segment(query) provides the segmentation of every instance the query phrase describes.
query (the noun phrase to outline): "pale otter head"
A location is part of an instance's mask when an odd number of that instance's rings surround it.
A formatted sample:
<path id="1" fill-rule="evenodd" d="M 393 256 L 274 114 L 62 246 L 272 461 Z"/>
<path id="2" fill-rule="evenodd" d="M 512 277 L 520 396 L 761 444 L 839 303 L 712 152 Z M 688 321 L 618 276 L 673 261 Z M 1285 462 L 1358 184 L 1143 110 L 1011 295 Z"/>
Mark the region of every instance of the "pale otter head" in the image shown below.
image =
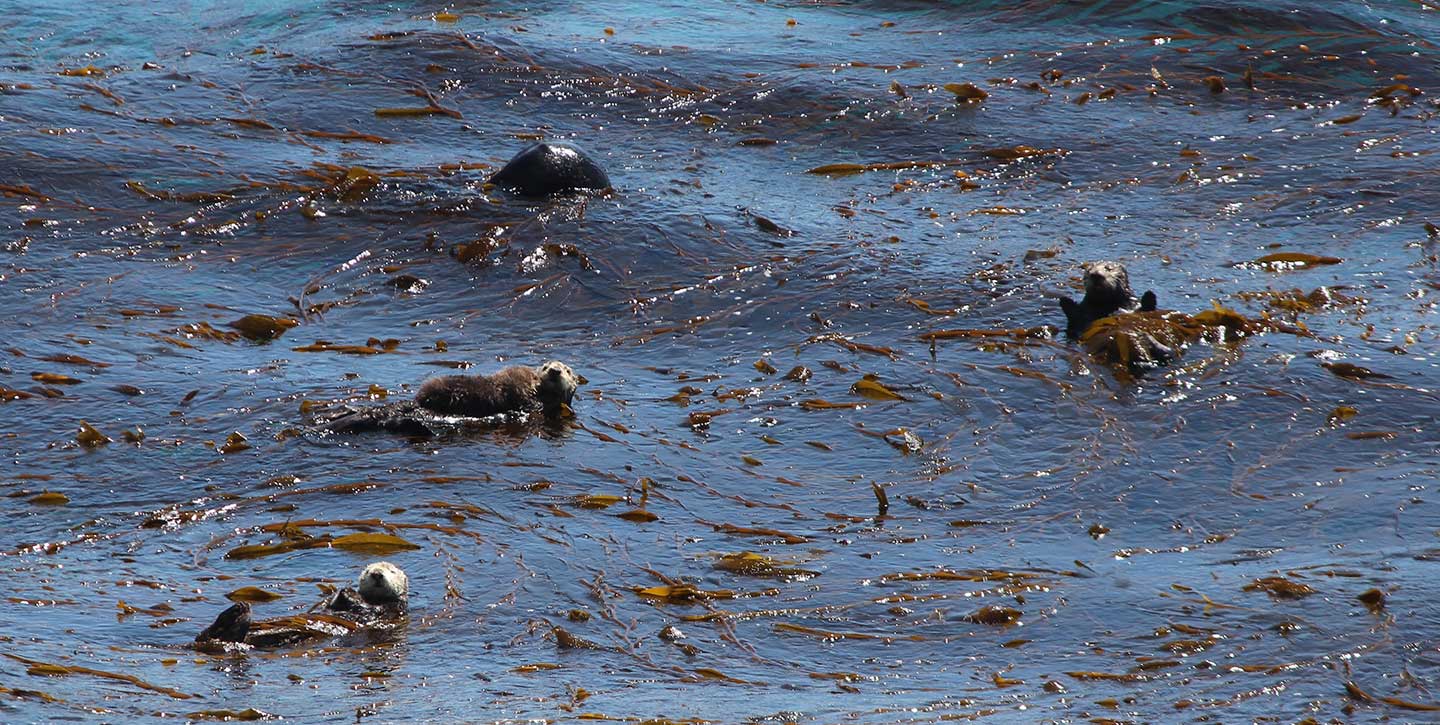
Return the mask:
<path id="1" fill-rule="evenodd" d="M 357 583 L 358 592 L 367 604 L 380 605 L 406 602 L 408 598 L 408 578 L 400 568 L 388 562 L 378 562 L 368 565 L 362 572 Z"/>
<path id="2" fill-rule="evenodd" d="M 1101 261 L 1084 264 L 1085 276 L 1085 300 L 1093 302 L 1112 302 L 1119 306 L 1124 306 L 1133 298 L 1126 268 L 1122 264 L 1112 261 Z"/>
<path id="3" fill-rule="evenodd" d="M 561 406 L 570 404 L 577 389 L 579 378 L 568 365 L 554 360 L 543 363 L 537 370 L 540 379 L 537 395 L 543 406 L 546 414 L 555 414 L 561 410 Z"/>

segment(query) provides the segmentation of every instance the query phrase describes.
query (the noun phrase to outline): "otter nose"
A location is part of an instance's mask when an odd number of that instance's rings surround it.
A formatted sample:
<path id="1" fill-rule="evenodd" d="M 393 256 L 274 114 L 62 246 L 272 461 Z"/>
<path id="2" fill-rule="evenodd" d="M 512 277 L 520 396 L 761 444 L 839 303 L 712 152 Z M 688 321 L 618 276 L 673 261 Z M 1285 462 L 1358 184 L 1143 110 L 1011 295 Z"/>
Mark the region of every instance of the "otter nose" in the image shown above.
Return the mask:
<path id="1" fill-rule="evenodd" d="M 384 578 L 380 572 L 372 572 L 370 575 L 371 579 L 376 582 L 382 582 Z"/>

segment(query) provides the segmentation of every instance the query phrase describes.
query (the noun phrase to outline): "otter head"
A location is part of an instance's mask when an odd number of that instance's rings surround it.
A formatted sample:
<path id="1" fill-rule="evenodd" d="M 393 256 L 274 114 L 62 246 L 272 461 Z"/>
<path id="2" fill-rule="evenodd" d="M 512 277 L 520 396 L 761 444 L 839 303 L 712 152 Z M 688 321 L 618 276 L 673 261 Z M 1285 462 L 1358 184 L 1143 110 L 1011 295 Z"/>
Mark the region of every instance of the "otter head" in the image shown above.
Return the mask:
<path id="1" fill-rule="evenodd" d="M 1112 261 L 1101 261 L 1084 264 L 1085 276 L 1085 299 L 1097 302 L 1110 302 L 1118 306 L 1125 306 L 1133 298 L 1126 268 L 1122 264 Z"/>
<path id="2" fill-rule="evenodd" d="M 367 604 L 380 605 L 406 602 L 408 598 L 408 578 L 400 568 L 388 562 L 379 562 L 368 565 L 362 572 L 357 583 L 357 589 L 362 598 Z"/>
<path id="3" fill-rule="evenodd" d="M 558 361 L 547 361 L 536 370 L 540 378 L 537 395 L 547 415 L 558 413 L 562 409 L 562 405 L 569 405 L 577 389 L 579 378 L 568 365 Z"/>

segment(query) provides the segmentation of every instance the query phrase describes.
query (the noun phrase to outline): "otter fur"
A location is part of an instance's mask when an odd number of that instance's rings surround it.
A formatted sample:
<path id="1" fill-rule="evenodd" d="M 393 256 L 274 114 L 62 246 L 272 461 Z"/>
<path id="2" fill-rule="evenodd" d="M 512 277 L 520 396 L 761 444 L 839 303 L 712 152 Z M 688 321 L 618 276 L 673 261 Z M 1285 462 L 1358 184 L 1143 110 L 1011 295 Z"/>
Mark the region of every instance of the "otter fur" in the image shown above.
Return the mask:
<path id="1" fill-rule="evenodd" d="M 247 602 L 241 601 L 224 610 L 217 617 L 214 622 L 196 636 L 195 642 L 199 643 L 210 642 L 229 642 L 236 643 L 243 642 L 252 625 L 252 606 Z"/>
<path id="2" fill-rule="evenodd" d="M 579 380 L 568 366 L 557 361 L 549 361 L 537 368 L 512 366 L 491 375 L 451 375 L 429 379 L 422 385 L 414 401 L 425 410 L 446 415 L 459 415 L 480 418 L 507 413 L 540 411 L 548 417 L 556 416 L 572 401 Z"/>
<path id="3" fill-rule="evenodd" d="M 573 145 L 541 142 L 531 145 L 520 152 L 489 179 L 489 183 L 512 190 L 529 197 L 547 197 L 582 190 L 602 190 L 611 186 L 607 174 L 589 155 Z"/>
<path id="4" fill-rule="evenodd" d="M 319 617 L 298 616 L 258 622 L 252 620 L 252 606 L 246 602 L 238 602 L 220 613 L 213 623 L 195 637 L 195 643 L 202 645 L 213 643 L 241 643 L 254 647 L 278 647 L 326 638 L 373 628 L 405 616 L 408 604 L 408 579 L 400 568 L 388 562 L 377 562 L 369 565 L 362 571 L 354 588 L 346 587 L 338 591 L 311 611 Z"/>
<path id="5" fill-rule="evenodd" d="M 1085 264 L 1085 294 L 1079 303 L 1067 296 L 1062 296 L 1059 301 L 1062 310 L 1067 318 L 1067 335 L 1072 338 L 1079 338 L 1097 320 L 1120 313 L 1154 311 L 1158 302 L 1153 291 L 1147 291 L 1138 301 L 1131 290 L 1127 270 L 1122 264 L 1112 261 L 1102 261 Z"/>
<path id="6" fill-rule="evenodd" d="M 385 431 L 420 437 L 426 437 L 455 426 L 454 422 L 443 419 L 449 416 L 481 418 L 539 412 L 548 419 L 557 419 L 571 402 L 581 378 L 563 363 L 550 360 L 537 368 L 514 366 L 487 376 L 450 375 L 433 378 L 424 382 L 413 400 L 368 407 L 343 406 L 337 411 L 321 414 L 319 422 L 322 430 L 335 433 L 354 433 Z"/>
<path id="7" fill-rule="evenodd" d="M 362 571 L 354 588 L 344 588 L 336 592 L 323 607 L 330 612 L 343 612 L 363 618 L 394 617 L 404 614 L 408 605 L 408 578 L 400 568 L 388 562 L 377 562 L 369 565 Z"/>

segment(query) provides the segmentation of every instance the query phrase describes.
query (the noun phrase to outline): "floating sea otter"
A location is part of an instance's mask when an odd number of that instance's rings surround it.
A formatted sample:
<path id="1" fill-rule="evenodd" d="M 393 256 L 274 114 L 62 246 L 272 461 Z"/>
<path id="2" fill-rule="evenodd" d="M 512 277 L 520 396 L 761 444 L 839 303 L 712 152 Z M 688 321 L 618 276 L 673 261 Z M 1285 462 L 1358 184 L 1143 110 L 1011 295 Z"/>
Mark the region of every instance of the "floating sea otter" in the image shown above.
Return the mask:
<path id="1" fill-rule="evenodd" d="M 571 402 L 579 381 L 569 366 L 557 361 L 549 361 L 536 368 L 517 366 L 506 368 L 490 376 L 451 375 L 429 379 L 420 388 L 414 400 L 422 407 L 436 413 L 474 417 L 485 417 L 508 412 L 540 410 L 547 418 L 559 414 L 563 407 Z"/>
<path id="2" fill-rule="evenodd" d="M 361 408 L 346 406 L 323 422 L 324 429 L 334 432 L 351 433 L 383 430 L 413 435 L 430 435 L 437 428 L 453 427 L 453 422 L 445 419 L 457 416 L 476 419 L 503 418 L 509 420 L 538 413 L 549 421 L 559 419 L 571 402 L 581 380 L 565 363 L 550 361 L 538 367 L 512 366 L 490 375 L 452 375 L 425 380 L 413 401 Z"/>
<path id="3" fill-rule="evenodd" d="M 594 160 L 578 148 L 569 144 L 540 142 L 532 145 L 521 151 L 488 180 L 491 184 L 516 191 L 524 196 L 545 197 L 582 190 L 602 190 L 611 186 L 607 174 Z"/>
<path id="4" fill-rule="evenodd" d="M 253 621 L 251 604 L 240 602 L 224 610 L 215 621 L 195 638 L 197 645 L 236 643 L 263 648 L 280 647 L 362 631 L 388 629 L 406 614 L 408 598 L 408 579 L 401 569 L 388 562 L 369 564 L 362 572 L 354 589 L 346 587 L 336 592 L 312 612 L 269 620 Z"/>
<path id="5" fill-rule="evenodd" d="M 1112 260 L 1086 264 L 1085 295 L 1080 303 L 1063 296 L 1059 302 L 1067 317 L 1067 334 L 1078 340 L 1093 357 L 1115 367 L 1117 371 L 1136 372 L 1170 363 L 1181 357 L 1190 345 L 1205 340 L 1215 344 L 1232 343 L 1262 331 L 1274 330 L 1299 334 L 1298 330 L 1264 319 L 1250 319 L 1217 303 L 1211 309 L 1194 314 L 1158 310 L 1155 293 L 1147 291 L 1138 301 L 1130 289 L 1127 270 Z"/>
<path id="6" fill-rule="evenodd" d="M 1084 265 L 1085 275 L 1085 295 L 1079 303 L 1067 296 L 1060 297 L 1060 305 L 1067 318 L 1067 334 L 1072 338 L 1080 338 L 1094 321 L 1120 313 L 1147 312 L 1156 310 L 1157 300 L 1153 291 L 1147 291 L 1138 301 L 1131 290 L 1126 268 L 1121 263 L 1110 261 L 1101 261 Z"/>

